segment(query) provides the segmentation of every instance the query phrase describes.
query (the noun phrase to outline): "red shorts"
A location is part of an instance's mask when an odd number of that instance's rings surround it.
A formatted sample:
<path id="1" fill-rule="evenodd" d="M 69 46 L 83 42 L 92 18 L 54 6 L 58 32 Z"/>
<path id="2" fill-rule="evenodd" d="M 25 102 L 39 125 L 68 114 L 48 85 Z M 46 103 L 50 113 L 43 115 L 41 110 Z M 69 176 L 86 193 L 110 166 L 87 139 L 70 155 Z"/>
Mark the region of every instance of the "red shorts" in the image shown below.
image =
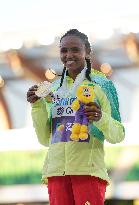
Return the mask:
<path id="1" fill-rule="evenodd" d="M 50 205 L 104 205 L 105 195 L 106 188 L 107 182 L 97 177 L 91 176 L 86 176 L 75 175 L 77 176 L 72 175 L 70 176 L 59 176 L 49 177 L 48 180 L 48 194 L 49 192 Z"/>

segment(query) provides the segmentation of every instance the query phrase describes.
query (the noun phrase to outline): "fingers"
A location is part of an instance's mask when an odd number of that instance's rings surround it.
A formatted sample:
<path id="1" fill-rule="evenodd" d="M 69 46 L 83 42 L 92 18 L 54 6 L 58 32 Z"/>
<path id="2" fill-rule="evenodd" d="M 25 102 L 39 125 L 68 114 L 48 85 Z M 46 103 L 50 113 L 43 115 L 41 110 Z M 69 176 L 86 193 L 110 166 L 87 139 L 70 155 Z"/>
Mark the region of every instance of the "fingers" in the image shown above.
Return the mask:
<path id="1" fill-rule="evenodd" d="M 85 113 L 87 117 L 90 116 L 95 116 L 93 117 L 101 116 L 102 115 L 101 111 L 99 112 L 85 112 Z"/>
<path id="2" fill-rule="evenodd" d="M 91 103 L 87 103 L 86 106 L 89 107 L 95 107 L 99 108 L 101 107 L 97 104 L 99 103 L 93 102 L 89 102 Z"/>
<path id="3" fill-rule="evenodd" d="M 36 91 L 38 87 L 37 85 L 33 85 L 33 86 L 29 88 L 29 91 Z"/>
<path id="4" fill-rule="evenodd" d="M 36 94 L 35 93 L 34 91 L 28 91 L 27 93 L 27 97 L 29 97 Z"/>
<path id="5" fill-rule="evenodd" d="M 84 111 L 87 112 L 92 112 L 101 113 L 101 108 L 97 103 L 93 102 L 86 104 Z"/>
<path id="6" fill-rule="evenodd" d="M 102 115 L 102 114 L 95 115 L 94 113 L 94 115 L 90 115 L 87 117 L 89 122 L 98 121 L 101 119 Z"/>
<path id="7" fill-rule="evenodd" d="M 89 113 L 85 113 L 89 121 L 90 122 L 97 121 L 101 119 L 102 115 L 102 113 L 99 113 L 91 112 Z"/>
<path id="8" fill-rule="evenodd" d="M 90 122 L 97 121 L 101 119 L 102 115 L 101 108 L 97 103 L 93 102 L 92 103 L 88 103 L 85 107 L 84 111 L 89 121 Z"/>
<path id="9" fill-rule="evenodd" d="M 100 108 L 92 107 L 88 107 L 84 109 L 84 112 L 88 113 L 91 112 L 97 113 L 101 113 L 101 108 L 99 107 Z"/>
<path id="10" fill-rule="evenodd" d="M 34 95 L 27 97 L 27 101 L 31 103 L 33 103 L 39 99 L 39 97 L 35 95 Z"/>
<path id="11" fill-rule="evenodd" d="M 36 92 L 38 87 L 39 86 L 35 85 L 30 88 L 29 89 L 27 93 L 27 101 L 31 103 L 33 103 L 39 99 L 39 97 L 35 94 L 35 90 Z"/>
<path id="12" fill-rule="evenodd" d="M 39 99 L 39 97 L 35 95 L 34 95 L 27 97 L 27 101 L 31 103 L 33 103 Z"/>

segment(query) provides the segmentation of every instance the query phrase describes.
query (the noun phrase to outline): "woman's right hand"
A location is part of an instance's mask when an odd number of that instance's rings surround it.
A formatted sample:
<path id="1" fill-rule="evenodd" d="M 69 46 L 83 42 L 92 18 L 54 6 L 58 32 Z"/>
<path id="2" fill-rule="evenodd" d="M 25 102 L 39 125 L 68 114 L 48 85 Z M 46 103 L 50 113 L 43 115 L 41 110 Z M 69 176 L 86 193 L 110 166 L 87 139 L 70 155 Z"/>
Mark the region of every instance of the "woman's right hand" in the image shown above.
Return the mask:
<path id="1" fill-rule="evenodd" d="M 38 87 L 39 86 L 35 85 L 30 88 L 29 89 L 27 92 L 27 101 L 31 103 L 33 103 L 37 101 L 37 100 L 41 98 L 39 97 L 35 94 L 35 90 L 36 92 Z"/>

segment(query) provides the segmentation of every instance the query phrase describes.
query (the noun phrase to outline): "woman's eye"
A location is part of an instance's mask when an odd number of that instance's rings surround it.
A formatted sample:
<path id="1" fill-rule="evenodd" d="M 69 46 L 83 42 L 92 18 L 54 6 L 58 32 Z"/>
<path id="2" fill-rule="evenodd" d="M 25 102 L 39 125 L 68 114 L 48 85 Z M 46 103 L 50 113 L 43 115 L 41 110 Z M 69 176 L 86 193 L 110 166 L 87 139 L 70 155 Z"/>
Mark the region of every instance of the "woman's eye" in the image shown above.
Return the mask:
<path id="1" fill-rule="evenodd" d="M 71 52 L 76 53 L 80 52 L 81 49 L 77 47 L 72 47 L 74 48 L 61 48 L 60 51 L 62 53 L 67 53 L 68 51 Z"/>
<path id="2" fill-rule="evenodd" d="M 63 48 L 59 51 L 62 53 L 66 53 L 67 51 L 67 49 L 65 48 Z"/>
<path id="3" fill-rule="evenodd" d="M 73 53 L 74 52 L 79 52 L 80 50 L 80 48 L 75 47 L 71 49 Z"/>

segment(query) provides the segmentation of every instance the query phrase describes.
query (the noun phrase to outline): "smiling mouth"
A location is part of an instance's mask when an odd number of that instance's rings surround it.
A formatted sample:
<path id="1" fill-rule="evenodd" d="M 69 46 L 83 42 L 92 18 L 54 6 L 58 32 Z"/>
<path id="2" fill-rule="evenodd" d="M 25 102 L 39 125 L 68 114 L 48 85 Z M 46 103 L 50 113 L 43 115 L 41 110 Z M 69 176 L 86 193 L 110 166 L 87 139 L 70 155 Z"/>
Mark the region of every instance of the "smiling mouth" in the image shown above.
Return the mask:
<path id="1" fill-rule="evenodd" d="M 92 95 L 88 94 L 83 95 L 86 97 L 90 97 Z"/>
<path id="2" fill-rule="evenodd" d="M 67 66 L 68 65 L 70 65 L 76 62 L 72 60 L 69 61 L 66 61 Z"/>

